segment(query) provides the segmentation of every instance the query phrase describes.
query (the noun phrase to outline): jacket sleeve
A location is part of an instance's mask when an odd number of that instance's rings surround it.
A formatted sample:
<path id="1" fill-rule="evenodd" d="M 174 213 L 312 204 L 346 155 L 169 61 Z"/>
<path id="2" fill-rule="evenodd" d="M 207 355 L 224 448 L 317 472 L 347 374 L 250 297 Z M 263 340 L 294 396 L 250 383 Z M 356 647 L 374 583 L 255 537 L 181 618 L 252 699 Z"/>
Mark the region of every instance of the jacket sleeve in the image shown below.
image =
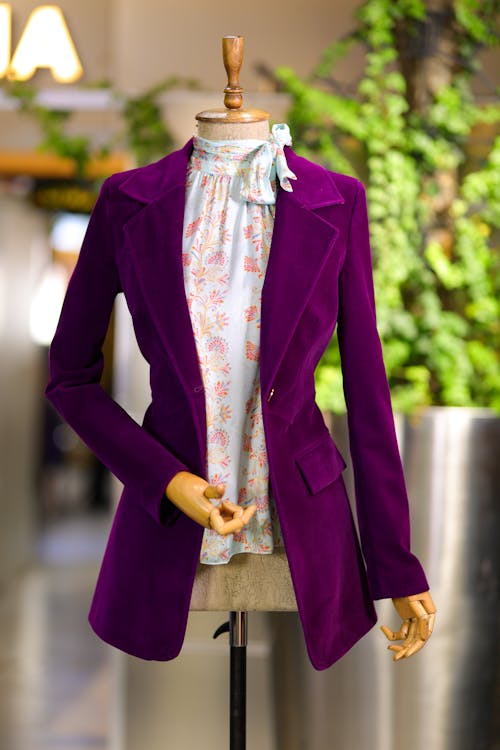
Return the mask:
<path id="1" fill-rule="evenodd" d="M 424 571 L 418 559 L 410 550 L 410 522 L 408 496 L 396 434 L 390 393 L 377 326 L 366 192 L 362 183 L 357 180 L 357 189 L 350 224 L 346 254 L 339 278 L 339 307 L 337 331 L 349 430 L 349 444 L 353 469 L 356 507 L 361 545 L 366 564 L 369 587 L 373 599 L 405 596 L 427 591 L 429 587 Z"/>
<path id="2" fill-rule="evenodd" d="M 107 468 L 125 485 L 132 488 L 154 520 L 163 525 L 174 522 L 182 512 L 165 496 L 165 489 L 170 480 L 180 470 L 191 470 L 129 415 L 103 388 L 100 383 L 104 362 L 102 347 L 109 323 L 115 297 L 121 290 L 120 282 L 112 240 L 108 205 L 109 177 L 103 183 L 91 214 L 78 259 L 69 282 L 55 334 L 49 349 L 49 378 L 44 394 L 67 422 Z"/>

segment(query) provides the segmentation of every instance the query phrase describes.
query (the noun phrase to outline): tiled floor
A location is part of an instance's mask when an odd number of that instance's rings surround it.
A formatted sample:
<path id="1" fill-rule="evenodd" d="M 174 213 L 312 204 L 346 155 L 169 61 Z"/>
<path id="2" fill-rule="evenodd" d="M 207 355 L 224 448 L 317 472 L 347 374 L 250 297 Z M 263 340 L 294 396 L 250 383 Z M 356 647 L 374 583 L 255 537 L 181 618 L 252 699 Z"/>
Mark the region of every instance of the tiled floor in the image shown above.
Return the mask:
<path id="1" fill-rule="evenodd" d="M 89 599 L 98 569 L 98 559 L 109 522 L 108 516 L 58 521 L 40 537 L 38 550 L 39 562 L 23 572 L 0 595 L 0 750 L 71 750 L 75 748 L 91 748 L 95 750 L 109 750 L 111 661 L 109 650 L 91 631 L 86 620 Z"/>

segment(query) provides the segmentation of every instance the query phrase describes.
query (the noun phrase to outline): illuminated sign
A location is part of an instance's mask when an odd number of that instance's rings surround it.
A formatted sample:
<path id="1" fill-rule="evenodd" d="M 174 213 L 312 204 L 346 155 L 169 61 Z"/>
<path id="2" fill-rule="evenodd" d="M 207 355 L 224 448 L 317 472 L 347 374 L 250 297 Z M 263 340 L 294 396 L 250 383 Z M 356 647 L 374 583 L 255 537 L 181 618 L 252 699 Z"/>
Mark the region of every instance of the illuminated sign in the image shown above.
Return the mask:
<path id="1" fill-rule="evenodd" d="M 61 10 L 57 5 L 42 5 L 35 8 L 31 13 L 12 57 L 9 62 L 11 46 L 11 5 L 6 3 L 0 3 L 0 77 L 6 77 L 10 80 L 26 80 L 32 77 L 38 68 L 49 68 L 55 80 L 61 83 L 69 83 L 78 79 L 84 72 Z"/>

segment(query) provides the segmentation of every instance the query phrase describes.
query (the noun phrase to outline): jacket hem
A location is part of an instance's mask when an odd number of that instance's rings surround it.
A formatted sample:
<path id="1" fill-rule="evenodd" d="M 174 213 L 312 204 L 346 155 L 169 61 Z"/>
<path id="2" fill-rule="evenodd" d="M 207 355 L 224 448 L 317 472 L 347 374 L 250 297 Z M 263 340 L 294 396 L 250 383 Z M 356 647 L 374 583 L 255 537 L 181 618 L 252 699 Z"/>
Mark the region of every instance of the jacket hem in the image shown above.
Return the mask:
<path id="1" fill-rule="evenodd" d="M 374 614 L 366 619 L 363 620 L 361 625 L 358 618 L 350 620 L 345 626 L 347 630 L 353 622 L 353 626 L 348 636 L 343 640 L 341 645 L 334 649 L 332 653 L 328 658 L 322 660 L 314 659 L 312 655 L 306 640 L 306 646 L 310 662 L 316 671 L 322 671 L 330 667 L 349 651 L 354 645 L 372 629 L 378 620 L 378 615 L 374 609 Z"/>
<path id="2" fill-rule="evenodd" d="M 105 629 L 101 629 L 94 620 L 91 611 L 86 618 L 92 630 L 102 641 L 127 654 L 143 660 L 153 661 L 167 661 L 175 659 L 180 653 L 183 645 L 183 640 L 178 646 L 173 649 L 152 652 L 147 650 L 143 650 L 127 641 L 109 633 Z"/>

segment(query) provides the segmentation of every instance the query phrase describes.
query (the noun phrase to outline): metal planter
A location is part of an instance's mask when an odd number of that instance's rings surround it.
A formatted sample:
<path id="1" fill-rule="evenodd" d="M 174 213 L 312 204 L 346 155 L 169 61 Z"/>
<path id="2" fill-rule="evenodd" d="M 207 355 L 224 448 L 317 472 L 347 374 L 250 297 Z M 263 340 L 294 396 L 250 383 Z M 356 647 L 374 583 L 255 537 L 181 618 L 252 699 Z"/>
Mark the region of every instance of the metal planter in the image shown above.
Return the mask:
<path id="1" fill-rule="evenodd" d="M 273 665 L 277 750 L 393 750 L 404 746 L 408 750 L 499 750 L 500 746 L 500 469 L 500 417 L 489 409 L 442 407 L 430 407 L 413 417 L 396 416 L 397 433 L 407 481 L 412 525 L 412 548 L 424 565 L 438 611 L 433 637 L 420 653 L 394 664 L 387 640 L 377 626 L 330 669 L 317 673 L 307 660 L 297 613 L 270 613 L 269 619 L 273 640 Z M 331 430 L 345 457 L 349 456 L 346 418 L 326 414 Z M 376 601 L 380 624 L 396 627 L 399 621 L 390 599 Z M 352 467 L 348 465 L 345 475 L 347 489 L 353 501 Z"/>

